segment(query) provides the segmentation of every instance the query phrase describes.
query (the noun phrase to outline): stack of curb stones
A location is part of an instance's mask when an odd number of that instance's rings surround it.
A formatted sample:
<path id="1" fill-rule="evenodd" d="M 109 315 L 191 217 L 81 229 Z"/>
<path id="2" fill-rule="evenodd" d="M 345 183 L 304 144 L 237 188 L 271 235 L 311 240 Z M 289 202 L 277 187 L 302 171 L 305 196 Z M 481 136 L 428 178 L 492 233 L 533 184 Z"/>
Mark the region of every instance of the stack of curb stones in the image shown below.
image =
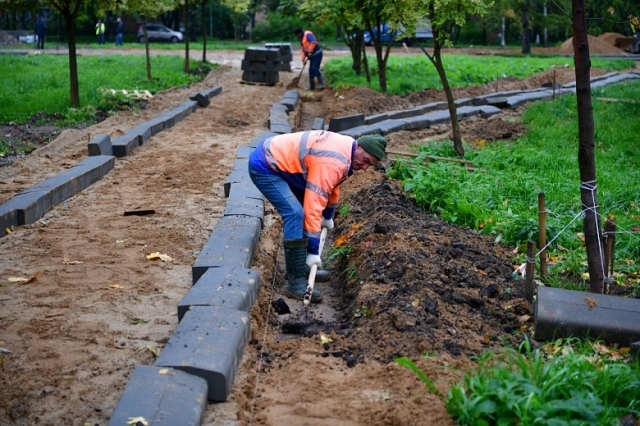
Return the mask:
<path id="1" fill-rule="evenodd" d="M 279 49 L 280 53 L 280 66 L 279 71 L 292 71 L 291 64 L 293 57 L 293 52 L 292 47 L 290 43 L 265 43 L 264 47 L 272 49 Z"/>
<path id="2" fill-rule="evenodd" d="M 270 48 L 250 47 L 245 50 L 245 54 L 240 67 L 243 71 L 242 81 L 248 83 L 257 83 L 271 85 L 279 83 L 279 74 L 281 58 L 279 48 Z"/>
<path id="3" fill-rule="evenodd" d="M 108 134 L 98 134 L 87 145 L 89 157 L 66 170 L 20 192 L 0 206 L 0 237 L 7 235 L 7 229 L 34 223 L 55 206 L 103 178 L 115 166 L 115 157 L 122 157 L 128 155 L 136 148 L 143 145 L 154 135 L 174 125 L 196 110 L 199 102 L 195 101 L 188 101 L 175 108 L 129 130 L 123 135 L 112 141 Z M 196 94 L 200 98 L 210 99 L 221 92 L 221 87 L 217 86 Z"/>

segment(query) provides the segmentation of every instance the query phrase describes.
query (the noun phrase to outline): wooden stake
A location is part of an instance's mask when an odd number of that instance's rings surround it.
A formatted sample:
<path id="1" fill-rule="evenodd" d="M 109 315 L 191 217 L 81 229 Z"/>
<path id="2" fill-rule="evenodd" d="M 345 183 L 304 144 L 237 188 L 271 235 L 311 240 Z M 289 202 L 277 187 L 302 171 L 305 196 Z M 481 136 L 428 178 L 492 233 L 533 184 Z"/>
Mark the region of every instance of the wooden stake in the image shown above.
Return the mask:
<path id="1" fill-rule="evenodd" d="M 534 241 L 528 241 L 527 246 L 527 256 L 525 274 L 525 281 L 524 296 L 528 301 L 533 301 L 534 289 L 535 260 L 535 256 L 536 244 Z"/>
<path id="2" fill-rule="evenodd" d="M 545 278 L 548 272 L 547 265 L 547 251 L 545 247 L 547 238 L 546 237 L 546 210 L 545 195 L 542 191 L 538 194 L 539 228 L 539 241 L 538 243 L 541 250 L 540 255 L 540 271 L 541 277 Z"/>
<path id="3" fill-rule="evenodd" d="M 614 270 L 614 249 L 615 241 L 616 221 L 614 216 L 610 214 L 607 218 L 604 228 L 605 249 L 604 252 L 605 277 L 612 277 Z"/>

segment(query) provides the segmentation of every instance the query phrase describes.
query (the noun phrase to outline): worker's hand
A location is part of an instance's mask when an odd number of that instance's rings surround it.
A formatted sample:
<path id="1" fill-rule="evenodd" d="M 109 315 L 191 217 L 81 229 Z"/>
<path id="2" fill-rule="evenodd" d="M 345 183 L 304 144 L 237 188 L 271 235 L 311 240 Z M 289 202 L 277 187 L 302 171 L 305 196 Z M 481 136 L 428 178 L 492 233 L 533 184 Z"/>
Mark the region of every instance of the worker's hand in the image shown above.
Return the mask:
<path id="1" fill-rule="evenodd" d="M 321 256 L 317 255 L 311 254 L 307 254 L 306 263 L 310 268 L 314 265 L 317 265 L 319 268 L 322 264 Z"/>
<path id="2" fill-rule="evenodd" d="M 334 223 L 333 219 L 328 219 L 322 218 L 321 226 L 327 228 L 328 230 L 332 230 L 334 227 Z"/>

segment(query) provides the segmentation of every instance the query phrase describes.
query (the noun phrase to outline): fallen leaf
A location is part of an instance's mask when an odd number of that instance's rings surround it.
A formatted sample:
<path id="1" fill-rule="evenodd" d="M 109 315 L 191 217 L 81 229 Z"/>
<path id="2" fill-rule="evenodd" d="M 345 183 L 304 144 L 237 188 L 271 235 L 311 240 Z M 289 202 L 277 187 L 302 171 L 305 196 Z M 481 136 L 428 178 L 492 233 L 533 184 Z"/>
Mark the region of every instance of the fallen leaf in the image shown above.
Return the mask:
<path id="1" fill-rule="evenodd" d="M 146 257 L 149 260 L 161 259 L 163 262 L 171 262 L 173 259 L 169 256 L 165 254 L 162 254 L 158 252 L 147 254 Z"/>
<path id="2" fill-rule="evenodd" d="M 347 240 L 347 237 L 344 235 L 339 235 L 334 241 L 334 245 L 335 247 L 339 247 L 343 245 Z"/>
<path id="3" fill-rule="evenodd" d="M 356 230 L 360 228 L 362 226 L 359 224 L 355 224 L 351 226 L 352 230 Z"/>
<path id="4" fill-rule="evenodd" d="M 165 369 L 160 369 L 158 372 L 158 374 L 162 375 L 166 375 L 170 373 L 168 372 L 171 371 L 167 368 L 163 368 Z"/>
<path id="5" fill-rule="evenodd" d="M 329 343 L 331 343 L 333 340 L 330 338 L 324 335 L 321 335 L 320 338 L 322 344 Z"/>
<path id="6" fill-rule="evenodd" d="M 66 265 L 72 265 L 83 264 L 83 262 L 81 261 L 73 261 L 67 258 L 63 258 L 63 259 L 62 263 Z"/>
<path id="7" fill-rule="evenodd" d="M 127 422 L 128 425 L 136 425 L 139 423 L 143 426 L 148 426 L 148 422 L 144 417 L 138 416 L 140 417 L 128 417 Z"/>
<path id="8" fill-rule="evenodd" d="M 135 318 L 131 320 L 130 319 L 130 323 L 134 325 L 141 324 L 145 324 L 149 322 L 149 320 L 140 318 Z"/>
<path id="9" fill-rule="evenodd" d="M 531 319 L 531 316 L 526 314 L 519 317 L 518 316 L 518 320 L 521 324 L 524 323 L 525 323 Z"/>
<path id="10" fill-rule="evenodd" d="M 416 308 L 420 306 L 421 304 L 421 303 L 420 299 L 416 299 L 411 302 L 412 306 Z"/>
<path id="11" fill-rule="evenodd" d="M 7 281 L 17 283 L 23 284 L 27 284 L 33 281 L 37 280 L 38 277 L 41 271 L 37 271 L 33 276 L 29 278 L 19 277 L 9 277 Z"/>
<path id="12" fill-rule="evenodd" d="M 121 285 L 117 284 L 113 284 L 108 286 L 109 288 L 118 289 L 124 289 L 125 287 Z"/>
<path id="13" fill-rule="evenodd" d="M 11 229 L 9 228 L 5 228 L 6 233 L 8 234 L 12 233 Z"/>
<path id="14" fill-rule="evenodd" d="M 115 242 L 119 244 L 126 242 L 126 238 L 125 240 L 116 240 Z"/>

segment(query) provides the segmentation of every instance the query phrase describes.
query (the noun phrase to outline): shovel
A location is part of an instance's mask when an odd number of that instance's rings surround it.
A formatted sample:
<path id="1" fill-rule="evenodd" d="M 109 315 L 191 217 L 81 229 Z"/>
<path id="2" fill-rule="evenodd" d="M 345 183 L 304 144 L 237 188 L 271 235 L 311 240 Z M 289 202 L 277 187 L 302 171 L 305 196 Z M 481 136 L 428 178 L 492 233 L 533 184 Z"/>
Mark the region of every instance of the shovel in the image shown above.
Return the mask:
<path id="1" fill-rule="evenodd" d="M 282 326 L 285 333 L 300 334 L 310 325 L 307 318 L 308 314 L 308 307 L 311 301 L 311 297 L 314 289 L 315 279 L 318 267 L 317 265 L 313 265 L 310 270 L 307 287 L 305 291 L 300 317 L 298 321 L 289 321 Z M 319 253 L 321 256 L 327 233 L 327 228 L 323 226 L 320 238 L 319 249 Z"/>
<path id="2" fill-rule="evenodd" d="M 303 66 L 298 76 L 293 79 L 287 86 L 287 90 L 288 89 L 296 88 L 297 87 L 301 76 L 305 69 L 307 62 L 309 62 L 309 59 L 308 59 L 303 62 Z"/>

